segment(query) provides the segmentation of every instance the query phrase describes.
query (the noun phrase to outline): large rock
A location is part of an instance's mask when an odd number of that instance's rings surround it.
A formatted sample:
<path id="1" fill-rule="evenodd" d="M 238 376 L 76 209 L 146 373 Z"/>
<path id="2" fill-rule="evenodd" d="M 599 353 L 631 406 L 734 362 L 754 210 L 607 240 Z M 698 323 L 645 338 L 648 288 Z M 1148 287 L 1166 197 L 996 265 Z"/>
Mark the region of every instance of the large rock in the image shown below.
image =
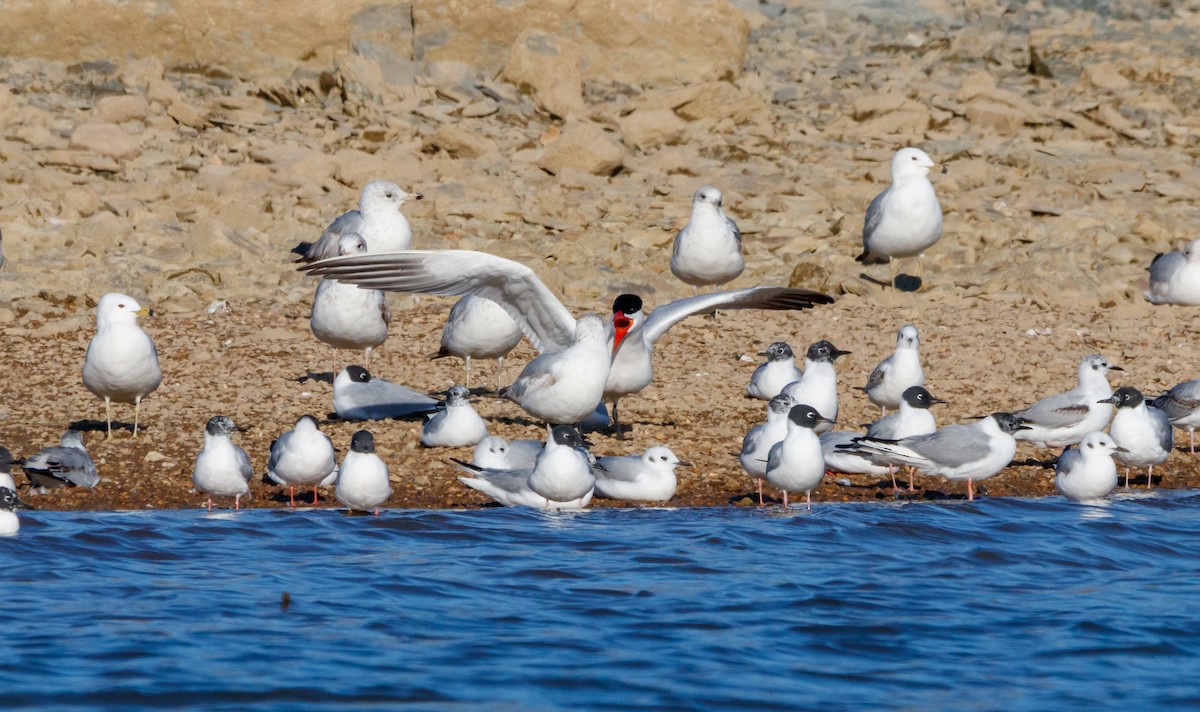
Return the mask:
<path id="1" fill-rule="evenodd" d="M 577 43 L 582 53 L 581 77 L 640 84 L 710 81 L 739 75 L 749 39 L 749 21 L 725 0 L 599 0 L 479 0 L 417 0 L 413 3 L 415 59 L 457 60 L 478 67 L 483 75 L 499 73 L 510 58 L 510 49 L 521 35 L 530 30 L 552 33 Z"/>
<path id="2" fill-rule="evenodd" d="M 610 175 L 622 165 L 625 157 L 625 149 L 619 140 L 598 126 L 589 122 L 575 121 L 567 124 L 555 141 L 546 147 L 538 161 L 538 166 L 551 173 L 558 174 L 567 168 L 597 175 Z"/>
<path id="3" fill-rule="evenodd" d="M 573 114 L 579 114 L 583 111 L 581 65 L 582 53 L 577 43 L 560 36 L 538 30 L 527 30 L 518 37 L 513 45 L 502 75 L 504 79 L 532 92 L 538 104 L 552 115 L 563 118 Z"/>

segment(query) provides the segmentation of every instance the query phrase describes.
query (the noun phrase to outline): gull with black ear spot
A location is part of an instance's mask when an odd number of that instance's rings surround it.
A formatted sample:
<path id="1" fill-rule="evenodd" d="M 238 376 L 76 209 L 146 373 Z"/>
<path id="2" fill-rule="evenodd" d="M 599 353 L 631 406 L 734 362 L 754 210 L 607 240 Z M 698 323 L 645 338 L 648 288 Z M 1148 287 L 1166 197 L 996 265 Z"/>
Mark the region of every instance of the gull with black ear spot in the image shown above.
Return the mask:
<path id="1" fill-rule="evenodd" d="M 765 363 L 759 365 L 754 372 L 747 387 L 747 396 L 769 401 L 791 383 L 799 380 L 804 373 L 795 366 L 794 354 L 790 345 L 784 342 L 773 342 L 759 356 L 768 359 Z"/>
<path id="2" fill-rule="evenodd" d="M 816 409 L 824 417 L 816 426 L 816 434 L 831 431 L 838 414 L 837 377 L 834 362 L 839 358 L 850 353 L 839 349 L 827 340 L 821 340 L 811 345 L 807 350 L 802 377 L 797 381 L 786 386 L 782 392 L 787 394 L 797 403 L 807 404 Z"/>
<path id="3" fill-rule="evenodd" d="M 676 467 L 681 465 L 687 467 L 690 463 L 680 460 L 667 446 L 653 446 L 640 455 L 598 457 L 595 472 L 596 479 L 595 490 L 597 495 L 610 499 L 663 502 L 670 500 L 675 494 L 677 487 Z"/>
<path id="4" fill-rule="evenodd" d="M 353 434 L 349 451 L 344 458 L 339 468 L 335 492 L 335 496 L 352 511 L 373 511 L 375 516 L 379 516 L 379 506 L 389 498 L 392 492 L 387 464 L 375 453 L 375 444 L 373 434 L 366 430 L 359 430 Z"/>
<path id="5" fill-rule="evenodd" d="M 788 416 L 794 406 L 798 404 L 786 393 L 779 393 L 768 402 L 766 421 L 752 428 L 744 437 L 739 457 L 739 461 L 743 468 L 755 481 L 760 508 L 764 505 L 762 490 L 762 484 L 766 474 L 768 456 L 772 447 L 786 436 L 788 429 Z"/>
<path id="6" fill-rule="evenodd" d="M 374 376 L 361 366 L 351 364 L 337 374 L 333 386 L 333 408 L 338 417 L 348 420 L 379 420 L 391 418 L 402 418 L 434 412 L 441 406 L 441 402 L 425 394 Z"/>
<path id="7" fill-rule="evenodd" d="M 410 200 L 422 200 L 422 193 L 409 193 L 390 181 L 376 180 L 367 184 L 361 192 L 358 210 L 353 210 L 341 215 L 330 224 L 315 243 L 302 242 L 290 251 L 295 255 L 294 262 L 311 262 L 337 256 L 340 238 L 348 233 L 355 233 L 364 237 L 369 252 L 391 252 L 412 249 L 412 234 L 410 226 L 402 211 L 403 206 Z"/>
<path id="8" fill-rule="evenodd" d="M 1147 467 L 1147 488 L 1153 488 L 1153 466 L 1167 461 L 1173 446 L 1173 430 L 1167 414 L 1158 408 L 1148 405 L 1140 392 L 1135 388 L 1126 386 L 1117 389 L 1113 395 L 1099 402 L 1115 405 L 1116 411 L 1109 429 L 1112 440 L 1122 449 L 1114 456 L 1127 467 L 1125 486 L 1129 488 L 1129 473 L 1131 467 Z"/>
<path id="9" fill-rule="evenodd" d="M 1104 429 L 1112 415 L 1113 406 L 1105 401 L 1114 393 L 1106 377 L 1112 371 L 1123 371 L 1120 367 L 1111 365 L 1107 359 L 1099 355 L 1089 355 L 1082 358 L 1078 371 L 1077 387 L 1064 393 L 1049 396 L 1022 410 L 1015 411 L 1015 415 L 1024 420 L 1027 426 L 1015 435 L 1017 439 L 1027 441 L 1044 448 L 1059 448 L 1078 443 L 1087 433 Z"/>
<path id="10" fill-rule="evenodd" d="M 480 441 L 475 448 L 471 464 L 484 469 L 531 469 L 543 447 L 541 443 L 535 440 L 523 439 L 508 441 L 499 436 L 488 436 Z"/>
<path id="11" fill-rule="evenodd" d="M 885 262 L 889 264 L 890 278 L 889 285 L 896 285 L 896 258 L 917 256 L 919 282 L 924 286 L 923 252 L 941 239 L 943 220 L 940 205 L 928 174 L 939 167 L 923 150 L 907 147 L 896 152 L 891 161 L 891 186 L 876 196 L 867 208 L 862 235 L 863 251 L 855 260 L 867 264 Z"/>
<path id="12" fill-rule="evenodd" d="M 104 399 L 108 438 L 112 436 L 111 402 L 135 404 L 133 436 L 137 436 L 139 425 L 140 403 L 143 398 L 157 389 L 162 380 L 156 348 L 150 337 L 137 323 L 138 316 L 146 316 L 151 312 L 127 294 L 112 293 L 102 296 L 97 307 L 97 331 L 88 346 L 82 373 L 83 384 L 92 393 Z"/>
<path id="13" fill-rule="evenodd" d="M 212 495 L 235 497 L 235 510 L 240 510 L 240 497 L 250 494 L 249 483 L 253 475 L 253 469 L 249 458 L 244 449 L 232 442 L 231 436 L 237 429 L 233 420 L 227 416 L 219 415 L 211 417 L 206 424 L 203 447 L 196 459 L 193 472 L 193 483 L 197 491 L 208 495 L 207 504 L 208 511 L 212 510 Z"/>
<path id="14" fill-rule="evenodd" d="M 671 272 L 678 278 L 693 287 L 693 294 L 697 287 L 725 284 L 741 274 L 745 266 L 742 250 L 742 236 L 736 224 L 725 215 L 722 206 L 722 192 L 715 187 L 707 185 L 697 190 L 693 197 L 691 216 L 688 223 L 675 237 L 670 265 Z"/>
<path id="15" fill-rule="evenodd" d="M 272 443 L 267 468 L 267 475 L 270 480 L 288 487 L 290 506 L 295 507 L 295 487 L 313 486 L 312 505 L 318 505 L 318 486 L 327 483 L 327 479 L 334 475 L 337 464 L 334 447 L 329 437 L 320 431 L 318 421 L 312 415 L 303 415 L 296 422 L 294 428 L 284 433 Z"/>
<path id="16" fill-rule="evenodd" d="M 1073 501 L 1099 500 L 1109 494 L 1118 484 L 1116 465 L 1113 460 L 1113 455 L 1126 452 L 1106 433 L 1096 431 L 1086 435 L 1077 446 L 1066 450 L 1056 461 L 1055 488 L 1065 497 Z"/>
<path id="17" fill-rule="evenodd" d="M 825 467 L 821 444 L 815 430 L 820 423 L 833 423 L 808 404 L 799 404 L 792 408 L 788 416 L 787 435 L 772 447 L 768 456 L 766 479 L 782 493 L 784 509 L 789 508 L 788 495 L 790 491 L 805 492 L 807 509 L 811 512 L 811 491 L 819 485 L 824 475 Z"/>

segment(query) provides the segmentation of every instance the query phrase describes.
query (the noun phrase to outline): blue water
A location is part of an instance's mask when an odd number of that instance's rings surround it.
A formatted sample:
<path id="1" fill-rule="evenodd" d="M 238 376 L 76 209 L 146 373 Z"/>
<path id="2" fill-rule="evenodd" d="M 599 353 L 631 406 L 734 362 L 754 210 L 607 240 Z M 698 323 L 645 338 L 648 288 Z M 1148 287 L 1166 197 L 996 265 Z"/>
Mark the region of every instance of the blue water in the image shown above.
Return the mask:
<path id="1" fill-rule="evenodd" d="M 0 541 L 4 618 L 0 638 L 0 707 L 149 709 L 162 707 L 486 710 L 569 709 L 1016 709 L 1173 708 L 1200 705 L 1200 496 L 1168 493 L 1096 507 L 1058 500 L 986 499 L 975 503 L 818 505 L 812 514 L 747 509 L 609 510 L 554 515 L 518 509 L 386 512 L 379 519 L 324 511 L 248 511 L 210 516 L 200 512 L 25 513 L 20 536 Z"/>

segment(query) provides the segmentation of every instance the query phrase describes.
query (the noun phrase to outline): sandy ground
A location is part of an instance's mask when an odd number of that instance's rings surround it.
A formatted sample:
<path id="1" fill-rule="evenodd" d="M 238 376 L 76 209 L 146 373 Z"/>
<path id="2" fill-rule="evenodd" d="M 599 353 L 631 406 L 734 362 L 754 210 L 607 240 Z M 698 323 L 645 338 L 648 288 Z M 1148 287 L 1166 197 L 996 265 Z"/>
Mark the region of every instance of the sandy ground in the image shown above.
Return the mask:
<path id="1" fill-rule="evenodd" d="M 1112 381 L 1153 394 L 1197 374 L 1197 308 L 1149 306 L 1141 296 L 1150 257 L 1197 232 L 1199 178 L 1194 7 L 1105 6 L 1104 13 L 1050 6 L 926 5 L 909 24 L 867 5 L 837 8 L 802 1 L 757 17 L 744 74 L 728 86 L 728 100 L 682 118 L 675 134 L 626 147 L 623 168 L 613 176 L 539 169 L 538 155 L 563 128 L 513 87 L 495 81 L 496 112 L 462 112 L 480 98 L 429 92 L 396 116 L 351 114 L 336 90 L 306 102 L 279 102 L 279 84 L 253 84 L 218 74 L 178 74 L 144 63 L 84 68 L 5 58 L 7 92 L 0 91 L 0 221 L 8 263 L 0 271 L 0 443 L 22 456 L 54 442 L 67 426 L 98 427 L 104 405 L 83 388 L 79 375 L 100 295 L 124 290 L 160 312 L 142 323 L 157 342 L 166 380 L 142 405 L 143 437 L 87 435 L 104 482 L 97 488 L 28 496 L 41 509 L 194 507 L 204 500 L 189 488 L 205 420 L 223 412 L 249 430 L 238 437 L 261 474 L 270 442 L 305 412 L 324 417 L 332 410 L 330 384 L 301 378 L 351 361 L 314 340 L 306 324 L 314 283 L 293 270 L 287 250 L 354 205 L 362 184 L 385 177 L 428 196 L 409 211 L 418 248 L 486 249 L 532 265 L 575 312 L 606 310 L 617 293 L 637 290 L 652 305 L 690 294 L 667 270 L 671 238 L 686 220 L 692 191 L 706 182 L 724 189 L 727 209 L 746 232 L 747 271 L 729 287 L 793 283 L 834 293 L 836 304 L 797 314 L 729 313 L 679 324 L 658 344 L 655 384 L 621 404 L 635 426 L 630 440 L 592 432 L 594 452 L 619 455 L 663 442 L 696 467 L 681 471 L 678 506 L 749 504 L 752 485 L 735 458 L 744 433 L 763 418 L 765 404 L 742 397 L 758 351 L 777 339 L 802 348 L 822 337 L 853 353 L 839 362 L 842 428 L 870 422 L 878 412 L 857 390 L 906 322 L 919 326 L 929 390 L 950 402 L 936 411 L 941 424 L 1027 404 L 1073 386 L 1080 357 L 1099 352 L 1127 370 Z M 945 211 L 946 237 L 926 255 L 927 291 L 906 294 L 879 288 L 854 261 L 865 204 L 887 184 L 887 158 L 901 145 L 920 145 L 950 168 L 934 179 Z M 394 478 L 393 507 L 480 506 L 484 498 L 456 481 L 448 457 L 470 458 L 470 450 L 428 451 L 418 445 L 419 422 L 386 422 L 370 425 Z M 457 360 L 429 361 L 451 300 L 397 295 L 392 333 L 372 366 L 383 377 L 433 391 L 462 381 Z M 668 90 L 588 83 L 588 120 L 627 140 L 622 119 L 660 105 Z M 150 97 L 136 106 L 105 105 L 103 118 L 136 145 L 114 157 L 76 138 L 79 125 L 97 121 L 105 96 Z M 1019 465 L 984 483 L 989 496 L 1051 494 L 1052 469 Z M 496 435 L 539 438 L 539 430 L 511 403 L 485 398 L 477 405 Z M 896 496 L 879 478 L 852 477 L 848 487 L 826 478 L 816 500 L 875 499 Z M 1162 487 L 1196 487 L 1200 477 L 1194 456 L 1177 451 L 1162 469 Z M 961 496 L 966 487 L 926 478 L 916 497 Z M 448 140 L 447 125 L 497 148 L 476 153 Z M 323 426 L 343 452 L 358 424 L 333 421 Z M 287 504 L 256 477 L 251 506 Z M 509 377 L 534 353 L 525 343 L 512 356 Z M 1034 46 L 1046 71 L 1031 73 L 1029 47 Z M 1050 457 L 1023 444 L 1018 459 Z M 475 383 L 493 378 L 489 364 L 479 366 Z M 119 420 L 132 422 L 132 407 L 119 406 Z M 230 310 L 206 311 L 218 299 Z"/>

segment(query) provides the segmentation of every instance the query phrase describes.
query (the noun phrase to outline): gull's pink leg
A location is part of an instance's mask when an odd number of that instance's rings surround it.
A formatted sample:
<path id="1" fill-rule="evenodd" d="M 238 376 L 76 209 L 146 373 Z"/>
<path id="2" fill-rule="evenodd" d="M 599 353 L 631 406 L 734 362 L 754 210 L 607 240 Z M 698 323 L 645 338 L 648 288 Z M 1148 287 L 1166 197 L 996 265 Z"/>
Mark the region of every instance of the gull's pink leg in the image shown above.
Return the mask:
<path id="1" fill-rule="evenodd" d="M 811 512 L 811 491 L 806 491 L 806 503 L 807 511 Z"/>
<path id="2" fill-rule="evenodd" d="M 787 490 L 782 490 L 783 500 L 783 507 L 785 510 L 789 508 L 788 498 L 788 494 Z"/>
<path id="3" fill-rule="evenodd" d="M 235 496 L 235 511 L 240 511 L 240 494 L 236 495 Z"/>
<path id="4" fill-rule="evenodd" d="M 894 491 L 895 490 L 899 490 L 898 485 L 895 477 L 894 468 L 891 464 L 888 467 L 889 475 L 890 475 Z"/>
<path id="5" fill-rule="evenodd" d="M 1153 489 L 1153 465 L 1148 465 L 1148 484 L 1147 489 Z"/>
<path id="6" fill-rule="evenodd" d="M 908 467 L 909 479 L 908 492 L 915 492 L 914 480 L 915 472 L 915 467 Z"/>
<path id="7" fill-rule="evenodd" d="M 381 516 L 380 515 L 380 511 L 378 507 L 377 506 L 374 510 L 374 515 L 377 517 Z"/>
<path id="8" fill-rule="evenodd" d="M 764 504 L 763 493 L 762 491 L 763 483 L 762 479 L 756 478 L 757 489 L 758 497 L 758 506 L 763 508 Z"/>
<path id="9" fill-rule="evenodd" d="M 295 490 L 294 486 L 290 485 L 289 484 L 290 502 L 290 507 L 296 507 L 295 500 Z"/>
<path id="10" fill-rule="evenodd" d="M 314 506 L 318 506 L 318 489 L 317 485 L 313 485 L 313 498 L 312 503 Z"/>
<path id="11" fill-rule="evenodd" d="M 210 496 L 207 501 L 207 508 L 208 512 L 212 512 L 212 499 Z"/>
<path id="12" fill-rule="evenodd" d="M 968 500 L 972 502 L 974 498 L 973 491 L 973 480 L 969 478 L 968 481 Z"/>
<path id="13" fill-rule="evenodd" d="M 1130 468 L 1126 466 L 1125 477 L 1125 488 L 1128 489 L 1130 488 Z"/>

